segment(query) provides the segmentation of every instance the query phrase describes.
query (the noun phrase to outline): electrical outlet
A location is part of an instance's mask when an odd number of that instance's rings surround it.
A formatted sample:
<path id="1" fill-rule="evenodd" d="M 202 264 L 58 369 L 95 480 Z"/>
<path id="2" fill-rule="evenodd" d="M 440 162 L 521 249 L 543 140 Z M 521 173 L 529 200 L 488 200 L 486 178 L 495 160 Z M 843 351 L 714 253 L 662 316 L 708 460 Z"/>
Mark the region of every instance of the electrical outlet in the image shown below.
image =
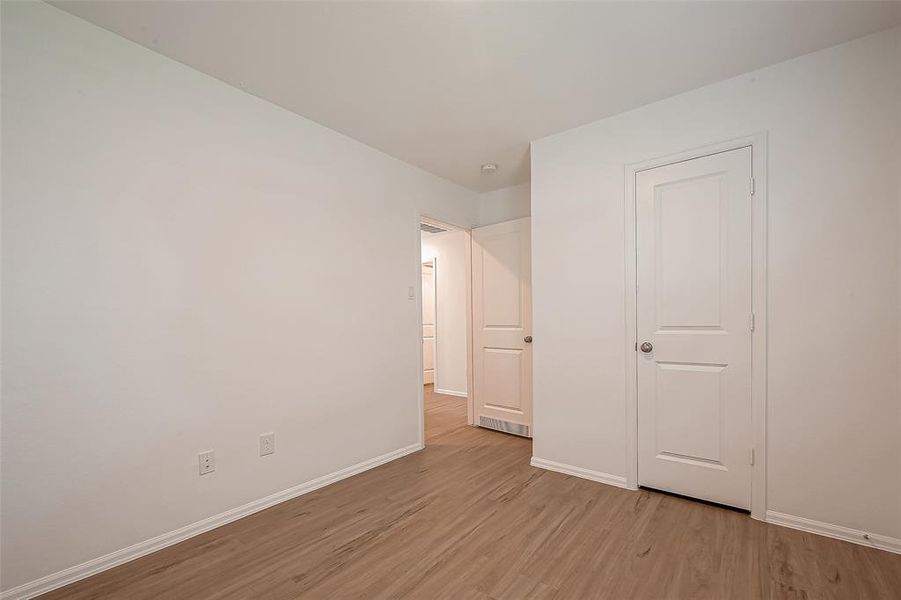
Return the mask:
<path id="1" fill-rule="evenodd" d="M 271 432 L 269 433 L 261 434 L 259 439 L 260 449 L 260 456 L 264 456 L 272 454 L 275 452 L 275 434 Z"/>
<path id="2" fill-rule="evenodd" d="M 202 476 L 215 471 L 215 456 L 213 450 L 199 453 L 199 474 Z"/>

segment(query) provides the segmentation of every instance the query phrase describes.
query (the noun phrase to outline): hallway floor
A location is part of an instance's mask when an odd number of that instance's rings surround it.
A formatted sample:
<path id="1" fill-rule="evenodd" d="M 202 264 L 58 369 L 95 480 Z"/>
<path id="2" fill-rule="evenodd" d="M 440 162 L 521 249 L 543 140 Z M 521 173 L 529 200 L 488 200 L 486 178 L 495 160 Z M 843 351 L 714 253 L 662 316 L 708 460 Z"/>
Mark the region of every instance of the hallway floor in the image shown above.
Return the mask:
<path id="1" fill-rule="evenodd" d="M 624 490 L 530 467 L 531 441 L 466 425 L 465 399 L 435 394 L 426 387 L 426 449 L 251 516 L 49 594 L 43 598 L 203 599 L 376 598 L 454 599 L 606 599 L 610 600 L 711 599 L 901 599 L 901 556 L 759 522 L 741 513 L 652 492 Z"/>

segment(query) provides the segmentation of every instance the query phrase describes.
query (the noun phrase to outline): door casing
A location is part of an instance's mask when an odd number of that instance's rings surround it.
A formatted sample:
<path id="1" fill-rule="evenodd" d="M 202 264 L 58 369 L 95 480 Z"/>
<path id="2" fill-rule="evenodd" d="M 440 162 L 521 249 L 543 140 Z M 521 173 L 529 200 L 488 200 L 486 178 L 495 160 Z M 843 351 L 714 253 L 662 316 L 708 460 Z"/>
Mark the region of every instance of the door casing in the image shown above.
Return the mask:
<path id="1" fill-rule="evenodd" d="M 635 180 L 637 172 L 745 147 L 751 147 L 751 171 L 754 184 L 751 206 L 752 273 L 751 304 L 755 325 L 752 335 L 751 364 L 752 437 L 754 452 L 751 487 L 751 517 L 760 520 L 766 520 L 766 427 L 767 405 L 766 385 L 767 331 L 767 187 L 766 164 L 767 132 L 760 133 L 707 145 L 682 152 L 627 165 L 625 169 L 625 273 L 626 345 L 626 454 L 627 460 L 626 487 L 638 490 L 638 354 L 636 350 L 637 338 L 637 252 Z"/>

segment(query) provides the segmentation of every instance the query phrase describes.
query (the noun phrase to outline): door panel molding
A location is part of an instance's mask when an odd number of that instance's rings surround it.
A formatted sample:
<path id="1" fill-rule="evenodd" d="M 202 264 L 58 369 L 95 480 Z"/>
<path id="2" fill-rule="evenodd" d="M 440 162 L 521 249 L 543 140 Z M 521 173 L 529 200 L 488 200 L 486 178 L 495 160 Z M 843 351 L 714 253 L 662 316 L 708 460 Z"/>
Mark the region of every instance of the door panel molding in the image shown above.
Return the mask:
<path id="1" fill-rule="evenodd" d="M 751 338 L 751 410 L 754 463 L 751 467 L 751 517 L 766 521 L 767 499 L 766 492 L 767 338 L 767 132 L 754 134 L 707 145 L 674 154 L 655 158 L 624 166 L 625 184 L 625 285 L 626 333 L 625 337 L 626 373 L 626 488 L 638 489 L 638 397 L 637 306 L 637 258 L 636 177 L 639 172 L 743 148 L 751 148 L 751 174 L 753 182 L 751 205 L 751 309 L 754 316 Z M 708 335 L 717 335 L 717 329 L 704 327 L 665 327 L 659 332 L 668 335 L 679 335 L 678 329 L 690 329 L 694 334 L 701 333 L 696 329 L 705 329 Z"/>

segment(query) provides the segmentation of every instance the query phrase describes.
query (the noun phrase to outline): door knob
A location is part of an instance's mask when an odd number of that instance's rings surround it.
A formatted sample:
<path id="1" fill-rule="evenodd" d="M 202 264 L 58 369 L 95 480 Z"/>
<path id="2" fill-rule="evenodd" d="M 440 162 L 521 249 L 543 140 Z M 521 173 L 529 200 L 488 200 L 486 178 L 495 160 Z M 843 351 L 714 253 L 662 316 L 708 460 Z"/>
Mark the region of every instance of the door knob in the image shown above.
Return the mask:
<path id="1" fill-rule="evenodd" d="M 646 341 L 647 342 L 643 342 L 640 346 L 640 350 L 644 353 L 649 353 L 653 350 L 653 346 L 651 343 Z"/>
<path id="2" fill-rule="evenodd" d="M 530 335 L 524 337 L 524 342 L 527 343 L 532 343 L 532 336 Z"/>

